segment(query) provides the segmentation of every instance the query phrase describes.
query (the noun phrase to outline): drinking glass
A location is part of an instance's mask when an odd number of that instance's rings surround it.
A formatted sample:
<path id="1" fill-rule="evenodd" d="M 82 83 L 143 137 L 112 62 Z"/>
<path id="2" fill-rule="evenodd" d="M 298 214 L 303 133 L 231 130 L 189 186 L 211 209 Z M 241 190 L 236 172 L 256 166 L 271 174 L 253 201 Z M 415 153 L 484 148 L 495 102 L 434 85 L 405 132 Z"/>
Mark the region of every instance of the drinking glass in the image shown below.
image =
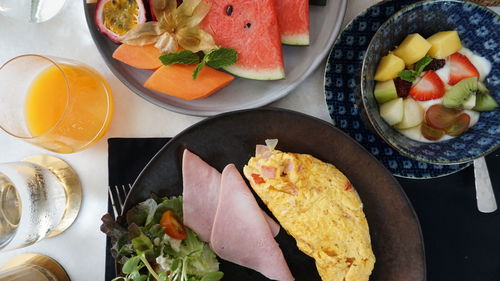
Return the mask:
<path id="1" fill-rule="evenodd" d="M 37 23 L 49 20 L 53 17 L 61 10 L 65 3 L 65 0 L 0 0 L 0 14 L 8 16 L 16 19 L 30 22 Z"/>
<path id="2" fill-rule="evenodd" d="M 17 256 L 16 256 L 10 260 L 0 268 L 0 281 L 69 281 L 69 277 L 63 268 L 54 260 L 46 256 L 38 254 L 22 254 Z"/>
<path id="3" fill-rule="evenodd" d="M 73 153 L 87 148 L 99 140 L 106 132 L 112 119 L 113 109 L 113 100 L 110 88 L 104 78 L 96 71 L 87 65 L 73 60 L 35 55 L 23 55 L 10 60 L 0 67 L 0 128 L 11 135 L 48 150 L 58 153 Z"/>
<path id="4" fill-rule="evenodd" d="M 45 155 L 38 155 L 27 158 L 22 161 L 0 164 L 0 251 L 20 248 L 28 246 L 46 237 L 53 237 L 65 231 L 75 220 L 80 209 L 82 195 L 80 182 L 74 170 L 64 161 L 53 156 Z"/>

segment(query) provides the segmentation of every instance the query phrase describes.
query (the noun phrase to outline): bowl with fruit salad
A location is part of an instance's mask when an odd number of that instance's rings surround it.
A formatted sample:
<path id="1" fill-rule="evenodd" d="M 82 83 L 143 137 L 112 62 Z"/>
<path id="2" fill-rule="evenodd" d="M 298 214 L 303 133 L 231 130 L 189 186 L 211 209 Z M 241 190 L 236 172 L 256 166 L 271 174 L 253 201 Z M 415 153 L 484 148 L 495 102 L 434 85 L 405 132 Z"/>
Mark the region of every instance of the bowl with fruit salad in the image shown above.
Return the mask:
<path id="1" fill-rule="evenodd" d="M 396 13 L 380 26 L 369 45 L 364 58 L 361 73 L 361 98 L 366 116 L 370 126 L 390 145 L 404 155 L 420 161 L 437 164 L 451 164 L 464 163 L 485 155 L 500 147 L 500 111 L 497 106 L 500 101 L 500 71 L 498 67 L 500 60 L 500 17 L 487 8 L 472 3 L 456 1 L 423 1 L 409 6 Z"/>

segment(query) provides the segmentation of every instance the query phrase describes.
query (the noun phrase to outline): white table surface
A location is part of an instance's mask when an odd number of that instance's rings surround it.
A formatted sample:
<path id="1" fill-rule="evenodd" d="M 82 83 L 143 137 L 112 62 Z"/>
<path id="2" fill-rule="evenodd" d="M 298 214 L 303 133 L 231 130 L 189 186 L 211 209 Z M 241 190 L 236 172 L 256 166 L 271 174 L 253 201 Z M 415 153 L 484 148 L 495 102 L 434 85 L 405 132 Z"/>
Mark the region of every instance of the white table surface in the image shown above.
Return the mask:
<path id="1" fill-rule="evenodd" d="M 94 45 L 86 24 L 81 0 L 68 0 L 61 13 L 48 22 L 37 24 L 20 23 L 0 15 L 0 65 L 10 58 L 23 53 L 34 53 L 71 58 L 82 61 L 96 68 L 109 82 L 114 93 L 115 105 L 114 119 L 107 134 L 96 145 L 85 151 L 68 155 L 56 155 L 71 164 L 78 174 L 82 182 L 84 198 L 80 214 L 71 228 L 57 237 L 43 240 L 29 247 L 0 254 L 0 265 L 19 253 L 41 253 L 52 257 L 62 264 L 73 281 L 93 281 L 104 280 L 105 256 L 105 235 L 99 231 L 100 219 L 107 209 L 107 139 L 113 137 L 165 137 L 172 136 L 204 118 L 183 115 L 171 112 L 149 103 L 128 90 L 108 69 Z M 303 112 L 331 122 L 324 100 L 323 85 L 324 62 L 318 69 L 299 87 L 282 100 L 275 102 L 271 106 L 286 108 Z M 13 138 L 0 131 L 0 162 L 16 161 L 31 155 L 48 153 L 43 150 Z M 344 25 L 359 13 L 378 0 L 349 0 L 344 21 Z"/>

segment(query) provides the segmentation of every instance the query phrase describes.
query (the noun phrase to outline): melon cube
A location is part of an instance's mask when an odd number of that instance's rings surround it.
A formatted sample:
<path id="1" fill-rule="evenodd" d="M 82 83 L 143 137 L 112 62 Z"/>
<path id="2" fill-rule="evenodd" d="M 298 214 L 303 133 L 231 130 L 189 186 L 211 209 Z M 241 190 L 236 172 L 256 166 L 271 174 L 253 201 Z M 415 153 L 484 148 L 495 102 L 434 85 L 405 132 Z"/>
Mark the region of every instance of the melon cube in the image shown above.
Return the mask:
<path id="1" fill-rule="evenodd" d="M 452 54 L 458 51 L 462 48 L 462 44 L 457 31 L 443 31 L 435 34 L 428 38 L 427 37 L 427 41 L 431 44 L 431 48 L 430 48 L 428 53 L 432 58 L 439 59 L 443 59 Z"/>
<path id="2" fill-rule="evenodd" d="M 380 106 L 380 114 L 383 119 L 391 126 L 399 123 L 403 120 L 404 111 L 404 107 L 403 98 L 398 98 L 387 102 Z"/>
<path id="3" fill-rule="evenodd" d="M 397 77 L 398 75 L 405 67 L 404 61 L 402 59 L 391 53 L 386 56 L 382 57 L 377 67 L 374 79 L 377 81 L 385 81 L 390 80 Z"/>
<path id="4" fill-rule="evenodd" d="M 398 123 L 393 126 L 397 129 L 408 129 L 417 126 L 421 124 L 424 118 L 424 114 L 425 112 L 421 105 L 416 101 L 408 97 L 403 100 L 403 105 L 404 109 L 403 116 L 402 120 Z"/>
<path id="5" fill-rule="evenodd" d="M 395 85 L 394 80 L 390 80 L 382 82 L 378 82 L 376 83 L 374 91 L 374 95 L 376 99 L 379 104 L 382 104 L 391 100 L 398 98 L 397 91 Z"/>
<path id="6" fill-rule="evenodd" d="M 413 64 L 423 58 L 427 53 L 431 47 L 430 43 L 418 33 L 414 33 L 407 36 L 399 46 L 394 50 L 394 54 L 404 60 L 405 64 L 409 65 Z"/>

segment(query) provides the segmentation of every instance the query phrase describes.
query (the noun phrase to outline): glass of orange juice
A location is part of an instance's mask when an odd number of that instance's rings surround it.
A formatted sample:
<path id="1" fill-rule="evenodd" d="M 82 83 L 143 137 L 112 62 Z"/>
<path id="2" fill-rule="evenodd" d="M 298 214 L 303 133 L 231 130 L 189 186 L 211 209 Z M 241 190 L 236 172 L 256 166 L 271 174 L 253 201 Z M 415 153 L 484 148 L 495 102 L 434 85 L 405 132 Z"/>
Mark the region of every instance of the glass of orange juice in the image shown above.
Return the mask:
<path id="1" fill-rule="evenodd" d="M 58 153 L 73 153 L 87 148 L 98 141 L 107 131 L 113 115 L 113 100 L 110 87 L 102 76 L 92 68 L 82 63 L 73 60 L 29 54 L 16 57 L 10 60 L 0 67 L 0 128 L 11 135 L 48 150 Z"/>

